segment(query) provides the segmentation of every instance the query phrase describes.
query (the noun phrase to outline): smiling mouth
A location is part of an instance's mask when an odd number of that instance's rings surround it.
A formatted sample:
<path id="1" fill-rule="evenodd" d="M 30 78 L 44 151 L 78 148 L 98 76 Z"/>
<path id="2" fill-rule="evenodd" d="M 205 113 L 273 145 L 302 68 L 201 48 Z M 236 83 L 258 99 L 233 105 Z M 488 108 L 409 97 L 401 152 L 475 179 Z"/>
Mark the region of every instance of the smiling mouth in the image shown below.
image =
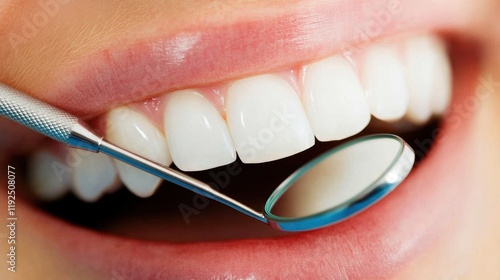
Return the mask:
<path id="1" fill-rule="evenodd" d="M 360 53 L 335 55 L 294 69 L 245 78 L 207 87 L 175 91 L 143 101 L 121 106 L 93 119 L 92 123 L 103 131 L 109 141 L 164 165 L 174 163 L 176 168 L 202 180 L 257 209 L 261 209 L 266 197 L 281 180 L 311 158 L 347 139 L 372 132 L 391 132 L 401 134 L 415 149 L 420 161 L 428 153 L 440 127 L 439 122 L 446 124 L 451 115 L 442 120 L 442 115 L 449 109 L 452 95 L 452 78 L 451 63 L 446 45 L 438 36 L 425 34 L 405 36 L 386 42 L 378 42 L 368 46 Z M 152 241 L 185 242 L 207 242 L 261 238 L 286 235 L 259 225 L 223 207 L 143 172 L 102 155 L 85 152 L 48 142 L 30 156 L 29 165 L 31 195 L 43 209 L 72 224 L 119 236 Z"/>
<path id="2" fill-rule="evenodd" d="M 370 45 L 356 54 L 351 49 L 343 55 L 334 55 L 319 61 L 278 72 L 249 77 L 213 86 L 172 92 L 140 102 L 113 109 L 96 120 L 108 141 L 162 165 L 169 166 L 172 162 L 183 172 L 202 171 L 230 164 L 236 161 L 236 153 L 243 164 L 252 164 L 269 162 L 293 156 L 314 146 L 315 138 L 322 142 L 339 141 L 358 134 L 368 126 L 371 116 L 386 123 L 407 120 L 406 126 L 418 126 L 428 123 L 432 118 L 443 114 L 451 99 L 451 68 L 444 42 L 432 35 L 417 35 Z M 131 192 L 140 197 L 151 197 L 161 183 L 161 179 L 99 154 L 86 154 L 76 150 L 70 151 L 42 149 L 33 158 L 32 176 L 36 193 L 45 199 L 57 198 L 62 195 L 72 186 L 73 192 L 83 201 L 94 202 L 106 193 L 116 190 L 118 178 Z M 60 166 L 51 165 L 52 160 L 59 160 Z M 65 159 L 72 158 L 74 162 Z"/>
<path id="3" fill-rule="evenodd" d="M 476 46 L 444 35 L 414 33 L 377 40 L 287 68 L 267 67 L 273 71 L 253 71 L 259 75 L 245 75 L 236 68 L 234 77 L 219 79 L 194 73 L 195 84 L 169 85 L 160 89 L 156 83 L 146 83 L 147 93 L 124 88 L 123 81 L 137 74 L 125 74 L 117 80 L 101 72 L 103 85 L 93 83 L 84 89 L 82 85 L 97 74 L 88 72 L 80 82 L 71 78 L 56 86 L 64 93 L 68 84 L 86 93 L 59 103 L 62 107 L 87 116 L 94 127 L 102 131 L 109 141 L 159 163 L 180 169 L 256 209 L 261 209 L 266 198 L 284 178 L 311 158 L 347 139 L 372 132 L 390 132 L 400 134 L 415 150 L 420 164 L 400 188 L 376 206 L 346 222 L 314 232 L 292 235 L 280 233 L 217 204 L 101 155 L 88 154 L 48 142 L 30 156 L 28 170 L 31 180 L 26 198 L 45 211 L 32 211 L 42 234 L 55 237 L 50 243 L 91 272 L 106 278 L 113 270 L 134 280 L 162 274 L 168 278 L 190 275 L 221 275 L 230 267 L 238 278 L 292 275 L 290 271 L 314 271 L 318 275 L 334 275 L 339 278 L 357 275 L 388 277 L 434 242 L 441 232 L 454 229 L 444 221 L 448 216 L 447 205 L 471 192 L 454 192 L 448 186 L 459 180 L 466 185 L 470 180 L 453 149 L 468 153 L 470 149 L 466 136 L 470 128 L 469 119 L 457 109 L 475 90 L 479 61 Z M 78 109 L 82 96 L 91 96 L 101 86 L 111 84 L 114 93 L 104 93 L 102 105 L 96 101 Z M 265 264 L 276 260 L 296 268 L 283 272 L 270 271 Z M 319 264 L 304 265 L 303 256 L 317 253 Z M 187 36 L 182 44 L 190 54 L 189 43 L 197 38 Z M 213 262 L 220 255 L 238 260 L 228 260 L 225 264 Z M 433 212 L 432 218 L 420 216 L 426 209 Z M 455 209 L 454 216 L 466 211 L 464 207 Z M 433 182 L 426 182 L 437 173 L 442 175 Z M 456 175 L 454 179 L 447 175 L 452 169 Z M 291 254 L 283 256 L 284 245 Z M 181 260 L 179 264 L 168 264 L 173 260 Z M 69 253 L 68 245 L 77 253 Z M 139 256 L 142 262 L 132 261 Z"/>

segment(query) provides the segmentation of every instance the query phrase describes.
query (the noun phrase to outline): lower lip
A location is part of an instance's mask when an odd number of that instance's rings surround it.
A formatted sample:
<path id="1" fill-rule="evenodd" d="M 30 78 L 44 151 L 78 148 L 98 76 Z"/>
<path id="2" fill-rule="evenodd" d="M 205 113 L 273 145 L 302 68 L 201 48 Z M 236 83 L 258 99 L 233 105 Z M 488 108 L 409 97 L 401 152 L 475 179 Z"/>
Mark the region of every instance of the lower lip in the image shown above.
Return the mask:
<path id="1" fill-rule="evenodd" d="M 369 210 L 345 222 L 316 231 L 278 238 L 180 244 L 134 240 L 97 232 L 72 225 L 42 212 L 23 202 L 18 205 L 26 224 L 26 231 L 37 233 L 38 242 L 65 261 L 92 275 L 94 279 L 111 279 L 117 275 L 127 279 L 155 279 L 159 276 L 170 279 L 178 279 L 188 276 L 192 278 L 287 278 L 291 276 L 306 275 L 310 277 L 344 279 L 361 278 L 365 279 L 382 278 L 386 279 L 409 264 L 420 252 L 424 252 L 454 229 L 454 220 L 470 210 L 469 205 L 454 203 L 476 195 L 469 186 L 474 183 L 469 171 L 471 167 L 464 159 L 474 152 L 473 143 L 468 142 L 472 134 L 471 118 L 452 112 L 444 120 L 440 135 L 432 150 L 396 191 Z M 452 106 L 463 103 L 474 91 L 475 84 L 457 85 Z M 473 63 L 465 63 L 466 67 L 455 69 L 455 81 L 470 81 L 478 73 L 476 68 L 466 66 Z M 416 154 L 426 152 L 426 144 L 432 139 L 418 139 Z"/>

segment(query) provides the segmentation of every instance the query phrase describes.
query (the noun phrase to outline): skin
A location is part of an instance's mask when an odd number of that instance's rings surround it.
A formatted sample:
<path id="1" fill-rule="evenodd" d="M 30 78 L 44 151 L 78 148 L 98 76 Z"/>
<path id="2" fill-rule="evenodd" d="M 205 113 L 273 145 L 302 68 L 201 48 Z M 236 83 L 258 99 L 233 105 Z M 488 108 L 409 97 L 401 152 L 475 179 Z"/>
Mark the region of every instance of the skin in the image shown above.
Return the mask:
<path id="1" fill-rule="evenodd" d="M 256 17 L 260 13 L 278 13 L 281 7 L 292 2 L 279 0 L 267 1 L 237 1 L 233 3 L 222 1 L 97 1 L 91 3 L 71 1 L 61 7 L 65 12 L 54 15 L 42 28 L 38 28 L 33 38 L 24 39 L 13 48 L 12 42 L 6 39 L 10 32 L 20 33 L 23 26 L 22 17 L 29 17 L 40 9 L 36 1 L 7 0 L 0 4 L 0 77 L 0 81 L 42 99 L 51 99 L 48 89 L 79 61 L 104 45 L 109 45 L 117 38 L 122 38 L 124 34 L 147 34 L 150 27 L 158 28 L 167 34 L 185 26 L 201 26 L 215 23 L 228 24 L 243 17 Z M 395 274 L 394 279 L 500 279 L 500 198 L 498 165 L 500 167 L 500 132 L 499 126 L 500 95 L 494 93 L 489 100 L 484 100 L 473 115 L 476 125 L 470 138 L 482 144 L 464 160 L 475 162 L 477 183 L 474 187 L 480 199 L 471 200 L 470 211 L 461 218 L 461 223 L 456 230 L 440 238 L 432 248 L 421 254 Z M 12 274 L 4 269 L 0 270 L 0 279 L 47 279 L 48 274 L 51 279 L 87 279 L 91 276 L 70 265 L 54 250 L 43 243 L 37 235 L 37 225 L 25 222 L 17 234 L 22 243 L 17 254 L 22 257 L 18 273 Z M 474 34 L 484 50 L 484 66 L 481 71 L 486 75 L 491 75 L 493 81 L 500 82 L 500 54 L 494 52 L 500 47 L 500 31 L 490 27 L 500 14 L 495 1 L 484 0 L 476 2 L 481 11 L 471 11 L 470 25 L 463 26 L 464 33 Z M 0 143 L 0 166 L 7 166 L 9 160 L 8 153 L 24 153 L 30 149 L 29 145 L 14 145 L 7 141 Z M 0 119 L 0 127 L 5 127 L 10 140 L 34 135 L 11 124 L 5 120 Z M 0 192 L 1 205 L 6 205 L 6 195 L 4 191 Z M 465 6 L 466 0 L 451 2 L 458 6 Z M 1 252 L 6 252 L 5 243 L 2 237 Z M 168 19 L 169 24 L 160 24 Z M 79 115 L 86 118 L 90 115 Z"/>

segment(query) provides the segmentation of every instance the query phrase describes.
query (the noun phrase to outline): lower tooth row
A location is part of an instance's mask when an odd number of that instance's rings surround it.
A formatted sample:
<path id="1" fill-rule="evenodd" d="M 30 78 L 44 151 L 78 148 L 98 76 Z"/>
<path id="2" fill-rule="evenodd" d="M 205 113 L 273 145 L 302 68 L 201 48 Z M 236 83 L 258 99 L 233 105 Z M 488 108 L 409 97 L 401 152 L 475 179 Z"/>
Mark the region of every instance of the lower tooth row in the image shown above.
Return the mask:
<path id="1" fill-rule="evenodd" d="M 202 91 L 192 90 L 177 91 L 163 96 L 160 108 L 162 123 L 155 122 L 145 115 L 127 106 L 115 109 L 107 114 L 106 138 L 113 143 L 160 164 L 169 165 L 173 162 L 183 171 L 205 170 L 233 162 L 237 154 L 244 163 L 260 163 L 287 157 L 307 149 L 314 145 L 315 137 L 321 141 L 340 140 L 359 133 L 367 126 L 372 116 L 385 121 L 394 121 L 404 118 L 416 124 L 424 124 L 434 115 L 443 114 L 450 100 L 451 92 L 451 70 L 444 44 L 434 36 L 426 35 L 406 39 L 395 44 L 376 44 L 367 48 L 361 56 L 360 63 L 353 66 L 350 59 L 337 55 L 303 66 L 292 82 L 277 74 L 262 75 L 234 81 L 225 87 L 223 110 L 217 110 L 212 101 Z M 116 187 L 116 175 L 136 195 L 146 197 L 152 195 L 160 183 L 160 179 L 119 162 L 113 162 L 103 156 L 92 156 L 86 158 L 72 173 L 73 188 L 76 195 L 87 201 L 94 201 L 109 190 Z M 45 185 L 53 184 L 53 190 L 46 191 L 47 187 L 40 187 L 37 192 L 47 191 L 47 198 L 56 197 L 61 194 L 66 180 L 55 183 L 46 178 Z M 33 162 L 53 160 L 52 155 L 42 154 L 34 156 Z M 39 178 L 48 167 L 40 167 L 33 174 L 33 178 Z M 92 181 L 91 176 L 99 177 Z M 109 175 L 101 174 L 105 170 Z"/>
<path id="2" fill-rule="evenodd" d="M 112 161 L 109 157 L 103 154 L 89 153 L 82 156 L 81 161 L 77 167 L 73 169 L 72 183 L 71 185 L 76 196 L 87 202 L 93 202 L 98 200 L 102 195 L 115 188 L 116 188 L 119 183 L 118 176 Z M 71 150 L 71 153 L 74 153 L 73 157 L 78 156 L 80 151 L 75 150 Z"/>
<path id="3" fill-rule="evenodd" d="M 66 171 L 71 170 L 67 166 L 64 160 L 50 150 L 41 150 L 32 154 L 29 160 L 28 169 L 29 186 L 35 196 L 41 199 L 50 201 L 59 199 L 68 192 L 72 181 L 72 174 Z"/>
<path id="4" fill-rule="evenodd" d="M 56 151 L 52 149 L 43 149 L 33 154 L 30 159 L 28 168 L 30 181 L 29 186 L 34 194 L 40 199 L 50 201 L 58 199 L 65 195 L 70 190 L 78 197 L 82 200 L 88 202 L 95 202 L 105 194 L 112 192 L 120 186 L 120 181 L 112 159 L 105 155 L 73 149 L 68 147 L 62 147 Z"/>

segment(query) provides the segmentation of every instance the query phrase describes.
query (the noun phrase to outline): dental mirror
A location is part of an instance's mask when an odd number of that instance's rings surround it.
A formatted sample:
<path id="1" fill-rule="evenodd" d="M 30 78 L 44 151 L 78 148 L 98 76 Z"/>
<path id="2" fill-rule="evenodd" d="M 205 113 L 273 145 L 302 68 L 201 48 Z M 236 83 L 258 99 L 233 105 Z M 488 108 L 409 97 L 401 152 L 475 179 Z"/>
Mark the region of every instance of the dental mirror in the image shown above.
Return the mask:
<path id="1" fill-rule="evenodd" d="M 283 231 L 301 231 L 314 229 L 340 222 L 366 209 L 384 197 L 406 178 L 412 168 L 415 157 L 413 150 L 404 140 L 397 136 L 389 134 L 377 134 L 356 139 L 328 151 L 301 167 L 278 186 L 268 199 L 264 207 L 264 213 L 272 226 Z"/>
<path id="2" fill-rule="evenodd" d="M 72 147 L 95 152 L 101 152 L 196 193 L 215 200 L 282 231 L 307 231 L 327 226 L 344 220 L 366 209 L 384 197 L 404 180 L 412 168 L 415 156 L 411 147 L 398 136 L 387 134 L 372 135 L 347 142 L 321 155 L 300 168 L 277 187 L 264 205 L 264 213 L 259 212 L 215 190 L 207 184 L 180 172 L 158 164 L 105 141 L 101 136 L 76 117 L 59 109 L 5 85 L 0 84 L 0 114 L 47 136 Z"/>

